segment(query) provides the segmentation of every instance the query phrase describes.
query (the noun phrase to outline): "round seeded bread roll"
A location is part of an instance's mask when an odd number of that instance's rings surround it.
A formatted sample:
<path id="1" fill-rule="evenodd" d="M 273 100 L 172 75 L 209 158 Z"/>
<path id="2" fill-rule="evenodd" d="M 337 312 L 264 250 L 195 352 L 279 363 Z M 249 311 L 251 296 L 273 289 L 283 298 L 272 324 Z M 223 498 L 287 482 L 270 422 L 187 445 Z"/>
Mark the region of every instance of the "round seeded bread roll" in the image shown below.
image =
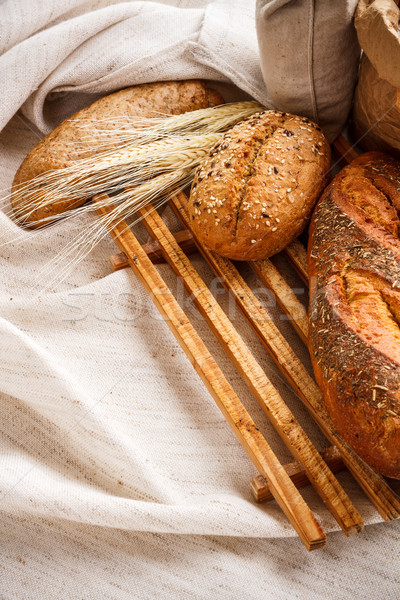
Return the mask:
<path id="1" fill-rule="evenodd" d="M 200 241 L 211 250 L 234 260 L 256 260 L 266 258 L 278 252 L 299 235 L 306 226 L 314 205 L 325 187 L 330 163 L 330 147 L 320 127 L 306 118 L 273 111 L 267 111 L 258 113 L 236 125 L 213 147 L 208 156 L 197 171 L 192 185 L 189 203 L 189 210 L 194 232 Z"/>

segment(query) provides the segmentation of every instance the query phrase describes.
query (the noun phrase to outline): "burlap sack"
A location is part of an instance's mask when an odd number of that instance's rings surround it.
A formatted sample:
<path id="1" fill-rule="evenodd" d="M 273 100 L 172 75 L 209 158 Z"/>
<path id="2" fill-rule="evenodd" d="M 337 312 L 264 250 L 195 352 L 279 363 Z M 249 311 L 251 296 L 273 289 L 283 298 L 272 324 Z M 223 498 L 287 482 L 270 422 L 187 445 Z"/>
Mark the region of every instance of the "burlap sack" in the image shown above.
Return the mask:
<path id="1" fill-rule="evenodd" d="M 358 0 L 336 0 L 330 3 L 323 0 L 258 0 L 256 4 L 257 31 L 263 76 L 270 97 L 278 109 L 307 116 L 320 124 L 331 141 L 340 133 L 348 117 L 357 76 L 360 52 L 353 20 Z"/>
<path id="2" fill-rule="evenodd" d="M 400 158 L 400 105 L 398 92 L 400 88 L 400 36 L 398 28 L 400 15 L 399 9 L 393 0 L 360 0 L 356 15 L 355 22 L 359 41 L 364 52 L 361 63 L 358 82 L 355 95 L 352 122 L 352 129 L 355 140 L 365 149 L 377 149 L 392 153 Z"/>

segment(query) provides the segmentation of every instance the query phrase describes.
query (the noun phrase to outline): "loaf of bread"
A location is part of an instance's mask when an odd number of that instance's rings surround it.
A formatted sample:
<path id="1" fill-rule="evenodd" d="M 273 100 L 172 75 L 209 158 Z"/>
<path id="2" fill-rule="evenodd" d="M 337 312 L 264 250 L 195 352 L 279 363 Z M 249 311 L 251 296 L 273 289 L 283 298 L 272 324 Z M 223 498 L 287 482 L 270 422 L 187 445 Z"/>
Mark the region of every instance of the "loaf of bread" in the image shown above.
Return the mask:
<path id="1" fill-rule="evenodd" d="M 167 114 L 179 114 L 224 103 L 222 97 L 216 92 L 208 88 L 203 81 L 187 80 L 145 84 L 132 87 L 113 93 L 96 101 L 90 106 L 80 111 L 62 123 L 41 141 L 27 156 L 16 173 L 13 184 L 13 189 L 47 171 L 64 168 L 72 165 L 73 161 L 96 154 L 96 141 L 99 129 L 106 123 L 107 130 L 123 128 L 124 120 L 132 116 L 151 117 Z M 88 198 L 83 198 L 72 202 L 68 199 L 42 207 L 32 212 L 26 220 L 33 224 L 40 224 L 40 220 L 50 218 L 82 204 Z M 24 197 L 20 195 L 10 198 L 15 212 L 24 204 Z"/>
<path id="2" fill-rule="evenodd" d="M 370 152 L 359 157 L 337 175 L 322 196 L 315 210 L 311 223 L 308 256 L 310 279 L 310 332 L 309 345 L 316 379 L 321 388 L 326 406 L 339 433 L 367 463 L 386 476 L 400 479 L 400 243 L 399 239 L 400 181 L 400 164 L 382 153 Z"/>
<path id="3" fill-rule="evenodd" d="M 299 235 L 306 225 L 316 202 L 325 186 L 330 163 L 330 147 L 320 128 L 305 118 L 274 111 L 265 111 L 254 115 L 233 127 L 211 151 L 197 171 L 191 190 L 189 208 L 193 229 L 200 241 L 208 248 L 222 255 L 235 260 L 255 260 L 268 257 L 278 252 Z"/>

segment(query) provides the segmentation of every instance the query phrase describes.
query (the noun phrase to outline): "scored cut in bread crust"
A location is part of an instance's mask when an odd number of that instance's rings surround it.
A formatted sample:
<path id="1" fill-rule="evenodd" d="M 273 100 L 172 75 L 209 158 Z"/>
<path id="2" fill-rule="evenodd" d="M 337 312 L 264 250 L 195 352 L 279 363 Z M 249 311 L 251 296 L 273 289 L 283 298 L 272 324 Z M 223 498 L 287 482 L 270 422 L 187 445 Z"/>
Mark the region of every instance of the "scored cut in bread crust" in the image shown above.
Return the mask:
<path id="1" fill-rule="evenodd" d="M 338 174 L 324 193 L 315 210 L 311 223 L 308 253 L 310 284 L 310 329 L 309 346 L 316 379 L 321 388 L 326 406 L 338 431 L 365 461 L 383 474 L 395 478 L 400 478 L 400 244 L 399 236 L 400 182 L 400 164 L 390 157 L 378 152 L 371 152 L 360 156 Z"/>
<path id="2" fill-rule="evenodd" d="M 197 237 L 210 249 L 233 260 L 255 260 L 268 257 L 278 252 L 302 232 L 310 218 L 312 209 L 325 186 L 330 165 L 330 147 L 320 128 L 306 118 L 274 111 L 265 111 L 251 116 L 233 127 L 212 149 L 197 171 L 193 182 L 188 206 L 192 225 Z"/>

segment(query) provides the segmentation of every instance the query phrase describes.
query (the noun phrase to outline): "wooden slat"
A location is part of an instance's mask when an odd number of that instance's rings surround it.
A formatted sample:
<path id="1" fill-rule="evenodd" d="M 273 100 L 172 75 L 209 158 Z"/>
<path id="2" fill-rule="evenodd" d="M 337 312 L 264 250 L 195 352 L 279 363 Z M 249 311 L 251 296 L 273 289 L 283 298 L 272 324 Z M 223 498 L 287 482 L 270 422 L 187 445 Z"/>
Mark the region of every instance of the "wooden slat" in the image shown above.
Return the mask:
<path id="1" fill-rule="evenodd" d="M 182 248 L 186 255 L 190 255 L 198 252 L 197 248 L 193 240 L 193 238 L 190 232 L 186 230 L 182 230 L 173 235 L 181 248 Z M 154 264 L 158 264 L 165 263 L 165 259 L 162 253 L 158 242 L 152 240 L 142 246 L 147 255 Z M 129 261 L 124 253 L 116 253 L 110 257 L 110 262 L 113 269 L 115 271 L 125 268 L 129 266 Z"/>
<path id="2" fill-rule="evenodd" d="M 253 270 L 264 285 L 273 292 L 278 305 L 287 316 L 290 322 L 302 340 L 307 344 L 308 332 L 308 321 L 307 312 L 304 306 L 298 299 L 291 288 L 270 260 L 260 260 L 249 263 Z"/>
<path id="3" fill-rule="evenodd" d="M 106 207 L 104 201 L 109 198 L 103 194 L 93 199 L 97 205 L 97 212 L 103 220 L 120 250 L 125 253 L 129 261 L 130 266 L 138 277 L 161 314 L 219 407 L 224 416 L 256 467 L 268 480 L 274 497 L 293 526 L 307 549 L 312 550 L 326 544 L 326 535 L 268 444 L 249 415 L 178 303 L 153 264 L 125 222 L 108 222 L 107 217 L 112 209 L 111 203 Z"/>
<path id="4" fill-rule="evenodd" d="M 260 503 L 267 502 L 273 499 L 273 497 L 270 491 L 268 482 L 263 475 L 259 475 L 254 477 L 251 483 L 251 489 L 254 499 Z M 311 484 L 304 469 L 301 463 L 296 461 L 283 466 L 295 485 L 298 489 Z M 336 446 L 331 446 L 321 451 L 321 455 L 333 473 L 338 473 L 346 469 L 346 467 Z"/>
<path id="5" fill-rule="evenodd" d="M 178 244 L 158 213 L 147 208 L 140 213 L 143 224 L 151 235 L 158 241 L 166 259 L 176 274 L 180 278 L 193 301 L 252 392 L 288 448 L 296 459 L 301 461 L 309 479 L 328 508 L 347 535 L 351 535 L 363 529 L 363 520 L 338 481 L 333 475 L 308 437 L 272 384 L 227 316 Z"/>
<path id="6" fill-rule="evenodd" d="M 308 284 L 308 275 L 307 254 L 305 249 L 303 245 L 300 241 L 296 239 L 285 248 L 283 252 L 289 260 L 293 266 L 304 282 Z"/>
<path id="7" fill-rule="evenodd" d="M 276 364 L 295 392 L 303 402 L 321 429 L 332 444 L 337 446 L 346 465 L 383 518 L 388 520 L 400 517 L 400 500 L 382 477 L 364 462 L 342 439 L 334 428 L 333 423 L 324 406 L 320 390 L 303 365 L 243 279 L 231 261 L 209 251 L 200 244 L 194 237 L 200 251 L 217 276 L 221 278 L 226 288 L 233 297 L 251 326 L 272 357 Z M 171 205 L 185 227 L 190 230 L 190 224 L 186 213 L 187 197 L 182 193 L 178 193 L 171 201 Z"/>
<path id="8" fill-rule="evenodd" d="M 333 144 L 334 148 L 338 152 L 339 156 L 343 159 L 348 163 L 352 162 L 356 158 L 357 158 L 359 154 L 356 149 L 352 146 L 350 144 L 343 135 L 339 135 L 335 140 Z"/>

